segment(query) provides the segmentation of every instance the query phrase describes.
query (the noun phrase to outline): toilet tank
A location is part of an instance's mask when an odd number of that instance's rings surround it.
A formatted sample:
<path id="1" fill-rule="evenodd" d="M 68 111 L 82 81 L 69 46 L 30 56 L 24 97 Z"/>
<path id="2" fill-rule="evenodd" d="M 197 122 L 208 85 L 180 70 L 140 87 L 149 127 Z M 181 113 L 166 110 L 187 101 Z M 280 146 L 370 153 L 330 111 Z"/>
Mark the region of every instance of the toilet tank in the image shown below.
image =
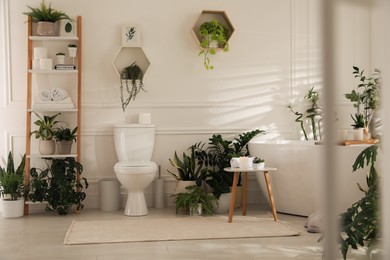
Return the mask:
<path id="1" fill-rule="evenodd" d="M 114 140 L 116 153 L 119 161 L 150 161 L 153 153 L 155 137 L 155 125 L 137 124 L 120 124 L 118 125 L 114 125 Z"/>

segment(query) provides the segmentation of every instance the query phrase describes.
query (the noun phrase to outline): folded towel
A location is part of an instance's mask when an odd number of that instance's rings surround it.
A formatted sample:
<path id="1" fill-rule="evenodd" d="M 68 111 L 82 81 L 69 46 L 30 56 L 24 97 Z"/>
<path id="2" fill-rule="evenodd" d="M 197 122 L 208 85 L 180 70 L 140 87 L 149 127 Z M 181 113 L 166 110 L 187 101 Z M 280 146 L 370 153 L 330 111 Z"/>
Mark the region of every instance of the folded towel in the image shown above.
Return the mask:
<path id="1" fill-rule="evenodd" d="M 33 100 L 33 103 L 36 104 L 73 104 L 71 97 L 68 97 L 62 100 L 58 101 L 54 101 L 50 100 L 48 101 L 42 101 L 39 97 L 35 97 Z"/>
<path id="2" fill-rule="evenodd" d="M 67 91 L 63 89 L 58 88 L 54 88 L 51 92 L 52 100 L 55 101 L 59 101 L 63 100 L 68 97 L 69 97 L 69 95 Z"/>
<path id="3" fill-rule="evenodd" d="M 39 94 L 39 96 L 40 100 L 45 101 L 50 101 L 52 97 L 51 92 L 51 91 L 47 89 L 44 89 L 40 90 L 38 94 Z"/>

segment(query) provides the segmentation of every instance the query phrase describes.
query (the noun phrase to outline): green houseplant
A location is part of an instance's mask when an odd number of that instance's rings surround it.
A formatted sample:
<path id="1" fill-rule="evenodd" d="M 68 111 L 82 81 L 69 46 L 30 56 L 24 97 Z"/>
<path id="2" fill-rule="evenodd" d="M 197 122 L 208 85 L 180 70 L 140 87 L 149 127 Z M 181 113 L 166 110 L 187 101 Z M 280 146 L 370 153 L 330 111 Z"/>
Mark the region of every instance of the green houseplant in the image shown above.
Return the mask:
<path id="1" fill-rule="evenodd" d="M 221 194 L 230 192 L 230 188 L 233 182 L 233 174 L 225 172 L 224 168 L 230 167 L 230 160 L 236 156 L 248 156 L 249 154 L 248 145 L 249 141 L 257 135 L 265 131 L 257 129 L 252 131 L 243 133 L 233 139 L 232 141 L 224 139 L 221 135 L 215 134 L 210 138 L 207 145 L 201 142 L 195 145 L 195 155 L 198 161 L 199 165 L 203 166 L 204 165 L 202 177 L 213 190 L 214 195 L 219 198 Z"/>
<path id="2" fill-rule="evenodd" d="M 173 158 L 169 160 L 170 164 L 175 168 L 177 172 L 172 172 L 168 170 L 169 173 L 177 180 L 177 184 L 175 193 L 186 192 L 185 188 L 188 186 L 191 186 L 195 184 L 199 186 L 202 184 L 202 173 L 203 163 L 201 162 L 198 163 L 195 154 L 195 146 L 192 146 L 189 148 L 190 152 L 188 156 L 185 152 L 182 153 L 182 157 L 180 159 L 176 151 L 175 152 Z"/>
<path id="3" fill-rule="evenodd" d="M 64 159 L 54 159 L 52 158 L 46 159 L 47 167 L 44 171 L 34 167 L 30 169 L 31 183 L 29 196 L 30 200 L 34 202 L 38 201 L 47 203 L 46 208 L 47 211 L 55 211 L 61 215 L 66 215 L 74 204 L 78 212 L 84 208 L 83 202 L 86 197 L 85 192 L 81 191 L 85 188 L 88 188 L 88 182 L 86 178 L 80 178 L 84 167 L 72 157 L 68 157 Z"/>
<path id="4" fill-rule="evenodd" d="M 77 134 L 78 126 L 73 129 L 61 127 L 57 129 L 57 130 L 54 134 L 54 138 L 56 142 L 58 154 L 69 154 L 71 151 L 72 143 L 77 141 Z"/>
<path id="5" fill-rule="evenodd" d="M 352 204 L 352 206 L 345 212 L 341 214 L 341 229 L 339 242 L 341 246 L 340 249 L 344 259 L 347 258 L 349 247 L 355 249 L 366 246 L 369 248 L 375 244 L 379 237 L 380 213 L 379 214 L 380 192 L 380 177 L 375 166 L 377 156 L 380 145 L 378 143 L 368 147 L 361 152 L 356 159 L 353 165 L 353 172 L 360 168 L 369 167 L 369 171 L 366 176 L 366 180 L 368 189 L 366 190 L 360 185 L 358 183 L 358 187 L 365 195 L 358 201 Z"/>
<path id="6" fill-rule="evenodd" d="M 321 140 L 321 124 L 323 117 L 323 108 L 319 104 L 320 97 L 319 92 L 312 87 L 303 98 L 309 102 L 310 106 L 305 112 L 305 114 L 294 110 L 292 104 L 288 104 L 288 109 L 298 117 L 294 120 L 299 123 L 302 131 L 306 140 L 309 140 L 306 129 L 305 125 L 305 121 L 302 119 L 304 116 L 309 120 L 314 140 Z"/>
<path id="7" fill-rule="evenodd" d="M 359 80 L 358 86 L 349 93 L 345 94 L 345 97 L 353 103 L 353 107 L 356 108 L 356 114 L 350 116 L 355 123 L 351 125 L 355 128 L 365 128 L 365 132 L 367 132 L 369 128 L 373 129 L 375 127 L 370 124 L 378 107 L 380 102 L 381 73 L 379 69 L 375 69 L 373 74 L 370 76 L 366 76 L 363 69 L 362 71 L 358 66 L 353 66 L 353 74 L 355 78 Z"/>
<path id="8" fill-rule="evenodd" d="M 61 114 L 59 113 L 58 113 L 52 116 L 45 116 L 45 115 L 42 117 L 38 114 L 34 112 L 35 114 L 38 118 L 34 123 L 38 128 L 38 129 L 31 132 L 31 135 L 35 134 L 35 138 L 40 139 L 39 148 L 40 153 L 45 155 L 54 154 L 55 150 L 54 135 L 57 129 L 57 124 L 60 122 L 55 119 Z"/>
<path id="9" fill-rule="evenodd" d="M 129 66 L 125 67 L 122 71 L 120 75 L 121 83 L 120 92 L 121 90 L 121 98 L 122 108 L 124 112 L 131 99 L 132 100 L 134 100 L 141 90 L 145 92 L 146 92 L 144 88 L 143 81 L 143 77 L 144 75 L 142 70 L 136 62 L 134 62 Z M 124 96 L 127 95 L 126 97 Z"/>
<path id="10" fill-rule="evenodd" d="M 230 34 L 230 30 L 226 27 L 221 24 L 217 19 L 211 19 L 213 20 L 202 23 L 199 28 L 199 33 L 201 37 L 200 46 L 203 49 L 199 52 L 199 56 L 203 55 L 203 59 L 204 67 L 208 70 L 213 70 L 214 66 L 211 65 L 209 55 L 216 55 L 216 48 L 222 48 L 223 52 L 229 51 L 229 45 L 227 40 Z"/>
<path id="11" fill-rule="evenodd" d="M 54 23 L 63 19 L 72 20 L 68 15 L 61 11 L 56 10 L 51 7 L 51 2 L 48 7 L 43 0 L 41 1 L 40 7 L 36 8 L 28 6 L 27 7 L 31 10 L 27 12 L 23 12 L 24 15 L 31 17 L 31 21 L 38 24 L 37 29 L 37 34 L 44 36 L 53 36 L 58 35 L 58 30 L 56 31 L 54 27 Z"/>
<path id="12" fill-rule="evenodd" d="M 13 155 L 10 150 L 8 157 L 5 167 L 0 166 L 0 193 L 4 199 L 3 202 L 3 218 L 10 218 L 19 217 L 23 216 L 24 202 L 23 196 L 25 191 L 28 188 L 23 184 L 24 178 L 26 155 L 23 156 L 20 165 L 15 169 Z"/>
<path id="13" fill-rule="evenodd" d="M 215 197 L 212 193 L 208 193 L 197 185 L 186 186 L 186 192 L 173 194 L 171 197 L 174 198 L 174 202 L 176 206 L 176 214 L 178 214 L 180 209 L 189 209 L 191 215 L 201 215 L 203 211 L 207 215 L 212 215 L 214 211 L 213 201 L 217 203 Z"/>

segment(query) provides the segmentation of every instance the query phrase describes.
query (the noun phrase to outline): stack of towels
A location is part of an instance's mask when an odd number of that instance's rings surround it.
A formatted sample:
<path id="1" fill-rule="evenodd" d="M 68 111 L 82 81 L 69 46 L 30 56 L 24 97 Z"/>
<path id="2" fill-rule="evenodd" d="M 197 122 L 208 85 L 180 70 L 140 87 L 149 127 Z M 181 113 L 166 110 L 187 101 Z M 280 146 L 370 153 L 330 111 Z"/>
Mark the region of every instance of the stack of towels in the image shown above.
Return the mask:
<path id="1" fill-rule="evenodd" d="M 72 109 L 76 107 L 73 103 L 71 98 L 66 90 L 59 88 L 55 88 L 51 90 L 45 89 L 43 89 L 39 91 L 37 97 L 34 98 L 33 107 L 33 109 Z"/>

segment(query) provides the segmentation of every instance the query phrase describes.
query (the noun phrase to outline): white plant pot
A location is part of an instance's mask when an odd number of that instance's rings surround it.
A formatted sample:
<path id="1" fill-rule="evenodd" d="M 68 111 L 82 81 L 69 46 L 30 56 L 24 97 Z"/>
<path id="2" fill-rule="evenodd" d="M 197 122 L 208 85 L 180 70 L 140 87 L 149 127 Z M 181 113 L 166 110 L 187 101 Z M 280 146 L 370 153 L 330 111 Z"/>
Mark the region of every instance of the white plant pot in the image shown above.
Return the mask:
<path id="1" fill-rule="evenodd" d="M 264 169 L 265 165 L 265 163 L 263 162 L 261 163 L 253 163 L 252 166 L 254 170 L 259 170 Z"/>
<path id="2" fill-rule="evenodd" d="M 55 153 L 55 142 L 52 140 L 40 140 L 39 143 L 39 151 L 41 155 L 51 155 Z"/>
<path id="3" fill-rule="evenodd" d="M 56 55 L 56 64 L 65 64 L 65 55 Z"/>
<path id="4" fill-rule="evenodd" d="M 196 185 L 196 181 L 188 181 L 178 180 L 175 191 L 176 194 L 181 193 L 186 193 L 190 192 L 185 188 L 191 186 Z"/>
<path id="5" fill-rule="evenodd" d="M 69 154 L 71 153 L 71 149 L 72 147 L 73 141 L 58 141 L 56 142 L 57 150 L 58 154 Z"/>
<path id="6" fill-rule="evenodd" d="M 77 56 L 77 47 L 68 47 L 68 49 L 69 57 L 74 58 Z"/>
<path id="7" fill-rule="evenodd" d="M 17 200 L 4 200 L 0 203 L 2 203 L 2 214 L 3 218 L 15 218 L 22 217 L 24 214 L 24 200 L 25 199 L 21 198 Z"/>
<path id="8" fill-rule="evenodd" d="M 215 210 L 215 213 L 223 213 L 223 214 L 228 212 L 230 207 L 230 202 L 232 193 L 231 192 L 229 193 L 225 193 L 221 194 L 218 200 L 218 205 Z"/>

